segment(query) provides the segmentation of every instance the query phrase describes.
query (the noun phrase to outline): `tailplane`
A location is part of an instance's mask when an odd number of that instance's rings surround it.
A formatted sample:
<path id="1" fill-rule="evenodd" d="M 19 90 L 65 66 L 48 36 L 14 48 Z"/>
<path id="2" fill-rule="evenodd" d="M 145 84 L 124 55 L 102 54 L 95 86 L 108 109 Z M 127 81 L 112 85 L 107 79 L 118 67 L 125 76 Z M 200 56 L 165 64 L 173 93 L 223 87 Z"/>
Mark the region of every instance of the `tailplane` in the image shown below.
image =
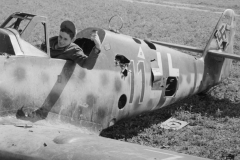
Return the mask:
<path id="1" fill-rule="evenodd" d="M 223 79 L 228 77 L 229 76 L 232 65 L 232 60 L 240 60 L 240 56 L 233 53 L 234 37 L 236 28 L 236 24 L 235 15 L 234 11 L 230 9 L 226 9 L 222 14 L 209 39 L 205 48 L 204 48 L 202 57 L 204 60 L 205 65 L 204 66 L 204 72 L 201 89 L 202 91 L 207 90 L 211 87 L 215 85 Z"/>

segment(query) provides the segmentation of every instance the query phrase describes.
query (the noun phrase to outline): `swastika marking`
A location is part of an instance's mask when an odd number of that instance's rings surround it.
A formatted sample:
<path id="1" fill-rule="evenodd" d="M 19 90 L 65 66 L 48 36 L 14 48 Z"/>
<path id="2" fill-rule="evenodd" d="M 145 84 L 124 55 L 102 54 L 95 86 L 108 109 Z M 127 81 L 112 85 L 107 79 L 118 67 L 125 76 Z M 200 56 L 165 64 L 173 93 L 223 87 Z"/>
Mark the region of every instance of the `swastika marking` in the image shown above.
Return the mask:
<path id="1" fill-rule="evenodd" d="M 226 25 L 224 24 L 223 23 L 219 30 L 218 29 L 215 35 L 217 42 L 220 48 L 222 47 L 222 43 L 225 42 L 226 42 L 227 37 L 226 32 Z"/>

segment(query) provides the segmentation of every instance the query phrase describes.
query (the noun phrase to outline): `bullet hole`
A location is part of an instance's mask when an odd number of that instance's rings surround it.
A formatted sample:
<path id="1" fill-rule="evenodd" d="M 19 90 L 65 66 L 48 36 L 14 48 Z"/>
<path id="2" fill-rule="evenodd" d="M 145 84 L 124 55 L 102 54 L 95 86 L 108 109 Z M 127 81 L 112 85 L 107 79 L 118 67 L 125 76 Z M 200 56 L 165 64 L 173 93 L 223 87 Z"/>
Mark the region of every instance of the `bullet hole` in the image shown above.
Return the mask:
<path id="1" fill-rule="evenodd" d="M 46 143 L 43 144 L 45 148 L 47 145 Z"/>
<path id="2" fill-rule="evenodd" d="M 121 97 L 119 99 L 118 103 L 118 107 L 119 109 L 123 109 L 125 107 L 127 100 L 127 98 L 125 94 L 121 95 Z"/>
<path id="3" fill-rule="evenodd" d="M 129 69 L 128 71 L 128 67 L 130 62 L 125 56 L 117 54 L 115 57 L 115 64 L 116 66 L 120 66 L 121 70 L 121 76 L 122 78 L 127 77 Z"/>

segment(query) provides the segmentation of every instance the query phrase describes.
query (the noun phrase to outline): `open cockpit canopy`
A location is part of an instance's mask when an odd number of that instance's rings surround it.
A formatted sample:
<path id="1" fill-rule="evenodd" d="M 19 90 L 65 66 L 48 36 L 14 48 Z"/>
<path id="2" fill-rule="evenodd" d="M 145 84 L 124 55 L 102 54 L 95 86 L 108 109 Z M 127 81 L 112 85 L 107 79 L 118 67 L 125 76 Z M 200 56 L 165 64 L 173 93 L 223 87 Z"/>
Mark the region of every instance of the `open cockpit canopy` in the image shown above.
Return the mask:
<path id="1" fill-rule="evenodd" d="M 9 55 L 14 55 L 18 56 L 23 55 L 34 56 L 45 57 L 49 56 L 45 53 L 49 53 L 49 49 L 45 51 L 44 51 L 40 49 L 40 44 L 43 43 L 47 44 L 49 47 L 48 36 L 47 23 L 47 19 L 46 17 L 38 16 L 26 13 L 22 13 L 16 12 L 11 15 L 1 24 L 0 29 L 0 41 L 2 45 L 0 47 L 0 51 L 1 53 L 5 53 Z M 33 32 L 37 30 L 41 30 L 39 32 L 35 33 Z M 40 37 L 40 34 L 44 35 Z"/>

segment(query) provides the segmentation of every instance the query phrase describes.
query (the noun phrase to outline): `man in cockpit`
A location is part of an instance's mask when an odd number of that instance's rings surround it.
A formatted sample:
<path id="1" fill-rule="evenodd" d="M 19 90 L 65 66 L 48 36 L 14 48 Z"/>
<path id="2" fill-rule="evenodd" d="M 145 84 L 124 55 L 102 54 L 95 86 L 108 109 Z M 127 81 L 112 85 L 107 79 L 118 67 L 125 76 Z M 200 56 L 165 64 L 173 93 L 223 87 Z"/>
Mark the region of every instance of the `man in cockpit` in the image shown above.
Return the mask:
<path id="1" fill-rule="evenodd" d="M 94 41 L 95 45 L 89 55 L 90 56 L 86 56 L 81 48 L 73 42 L 75 40 L 77 32 L 76 28 L 73 22 L 67 20 L 61 23 L 60 28 L 59 36 L 57 36 L 50 38 L 50 55 L 52 58 L 56 58 L 68 60 L 71 60 L 75 62 L 79 65 L 84 68 L 91 69 L 93 68 L 95 64 L 99 54 L 101 51 L 101 44 L 97 31 L 93 32 L 92 31 L 91 40 Z"/>

